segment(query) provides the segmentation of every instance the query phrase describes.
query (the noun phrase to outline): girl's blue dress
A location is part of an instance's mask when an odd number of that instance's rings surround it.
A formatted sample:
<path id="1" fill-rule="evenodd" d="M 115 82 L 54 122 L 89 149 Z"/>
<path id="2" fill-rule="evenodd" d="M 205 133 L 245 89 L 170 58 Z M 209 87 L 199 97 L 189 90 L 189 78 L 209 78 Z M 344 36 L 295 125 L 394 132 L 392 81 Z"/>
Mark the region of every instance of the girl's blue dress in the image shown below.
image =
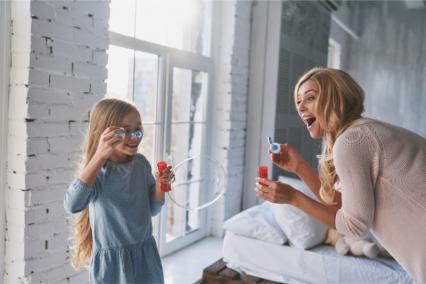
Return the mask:
<path id="1" fill-rule="evenodd" d="M 129 163 L 119 164 L 108 161 L 99 172 L 92 187 L 87 187 L 79 178 L 73 181 L 66 192 L 64 200 L 64 207 L 67 212 L 72 213 L 80 212 L 88 206 L 93 239 L 93 251 L 91 263 L 90 278 L 90 283 L 164 283 L 162 267 L 156 244 L 152 234 L 151 216 L 158 214 L 164 202 L 158 203 L 153 200 L 153 193 L 155 189 L 155 180 L 152 174 L 150 164 L 142 154 L 136 154 Z"/>

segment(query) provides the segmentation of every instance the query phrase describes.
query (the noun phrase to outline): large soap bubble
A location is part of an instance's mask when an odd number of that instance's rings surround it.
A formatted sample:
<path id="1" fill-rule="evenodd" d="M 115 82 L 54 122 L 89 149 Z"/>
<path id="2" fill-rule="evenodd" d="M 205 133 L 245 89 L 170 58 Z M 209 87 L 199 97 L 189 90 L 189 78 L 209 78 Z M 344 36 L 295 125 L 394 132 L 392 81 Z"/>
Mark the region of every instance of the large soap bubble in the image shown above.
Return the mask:
<path id="1" fill-rule="evenodd" d="M 178 206 L 186 210 L 197 210 L 208 207 L 213 204 L 223 196 L 225 192 L 225 187 L 224 183 L 226 174 L 224 168 L 217 160 L 205 155 L 193 156 L 182 161 L 173 168 L 175 175 L 175 177 L 171 184 L 172 190 L 168 193 L 170 200 Z"/>

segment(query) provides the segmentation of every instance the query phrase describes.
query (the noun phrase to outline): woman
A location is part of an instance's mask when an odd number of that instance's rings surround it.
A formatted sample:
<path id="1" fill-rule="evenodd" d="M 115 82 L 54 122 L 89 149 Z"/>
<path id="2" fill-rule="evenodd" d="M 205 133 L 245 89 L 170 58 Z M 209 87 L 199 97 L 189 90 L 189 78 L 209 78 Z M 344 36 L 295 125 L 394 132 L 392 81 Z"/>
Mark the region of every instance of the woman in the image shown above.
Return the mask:
<path id="1" fill-rule="evenodd" d="M 404 129 L 375 120 L 362 117 L 364 93 L 358 84 L 346 73 L 340 70 L 325 68 L 314 68 L 301 77 L 295 87 L 294 96 L 297 110 L 312 138 L 323 139 L 324 149 L 319 162 L 319 174 L 300 156 L 296 149 L 284 143 L 279 154 L 270 154 L 272 162 L 283 169 L 294 173 L 299 176 L 320 199 L 321 203 L 315 201 L 288 185 L 260 178 L 256 184 L 258 197 L 275 203 L 288 203 L 304 211 L 328 226 L 336 229 L 342 234 L 354 237 L 363 237 L 370 230 L 380 242 L 401 265 L 418 281 L 426 284 L 426 243 L 424 239 L 426 232 L 426 140 L 422 137 Z"/>

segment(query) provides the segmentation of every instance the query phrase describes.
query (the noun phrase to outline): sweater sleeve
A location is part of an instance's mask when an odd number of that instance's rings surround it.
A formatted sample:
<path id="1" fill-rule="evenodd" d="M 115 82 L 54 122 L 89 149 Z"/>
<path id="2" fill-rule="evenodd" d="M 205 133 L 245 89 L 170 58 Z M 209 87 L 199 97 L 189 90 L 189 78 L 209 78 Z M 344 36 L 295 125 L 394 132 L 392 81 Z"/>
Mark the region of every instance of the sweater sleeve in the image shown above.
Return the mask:
<path id="1" fill-rule="evenodd" d="M 92 187 L 89 187 L 83 182 L 79 179 L 75 179 L 70 185 L 67 190 L 65 194 L 64 201 L 64 208 L 68 214 L 72 214 L 80 212 L 85 209 L 92 200 L 93 200 L 99 186 L 98 181 L 97 183 L 98 177 Z"/>
<path id="2" fill-rule="evenodd" d="M 366 236 L 373 223 L 375 209 L 374 190 L 379 168 L 379 157 L 380 149 L 379 144 L 367 126 L 360 126 L 346 131 L 338 138 L 333 148 L 333 156 L 335 168 L 340 181 L 342 201 L 342 206 L 337 212 L 335 220 L 337 231 L 349 237 L 361 237 Z"/>

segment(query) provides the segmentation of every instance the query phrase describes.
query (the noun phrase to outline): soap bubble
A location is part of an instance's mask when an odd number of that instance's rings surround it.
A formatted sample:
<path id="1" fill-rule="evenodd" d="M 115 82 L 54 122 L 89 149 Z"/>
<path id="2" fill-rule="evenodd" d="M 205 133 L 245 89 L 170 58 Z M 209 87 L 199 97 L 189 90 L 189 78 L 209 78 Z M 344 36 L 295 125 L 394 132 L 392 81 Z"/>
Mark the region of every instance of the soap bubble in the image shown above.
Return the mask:
<path id="1" fill-rule="evenodd" d="M 188 158 L 182 161 L 173 168 L 175 175 L 175 177 L 171 184 L 172 190 L 168 194 L 170 200 L 178 206 L 186 210 L 197 210 L 208 207 L 213 204 L 223 196 L 225 192 L 225 185 L 224 183 L 226 174 L 224 168 L 217 160 L 205 155 L 199 155 L 197 156 Z"/>

